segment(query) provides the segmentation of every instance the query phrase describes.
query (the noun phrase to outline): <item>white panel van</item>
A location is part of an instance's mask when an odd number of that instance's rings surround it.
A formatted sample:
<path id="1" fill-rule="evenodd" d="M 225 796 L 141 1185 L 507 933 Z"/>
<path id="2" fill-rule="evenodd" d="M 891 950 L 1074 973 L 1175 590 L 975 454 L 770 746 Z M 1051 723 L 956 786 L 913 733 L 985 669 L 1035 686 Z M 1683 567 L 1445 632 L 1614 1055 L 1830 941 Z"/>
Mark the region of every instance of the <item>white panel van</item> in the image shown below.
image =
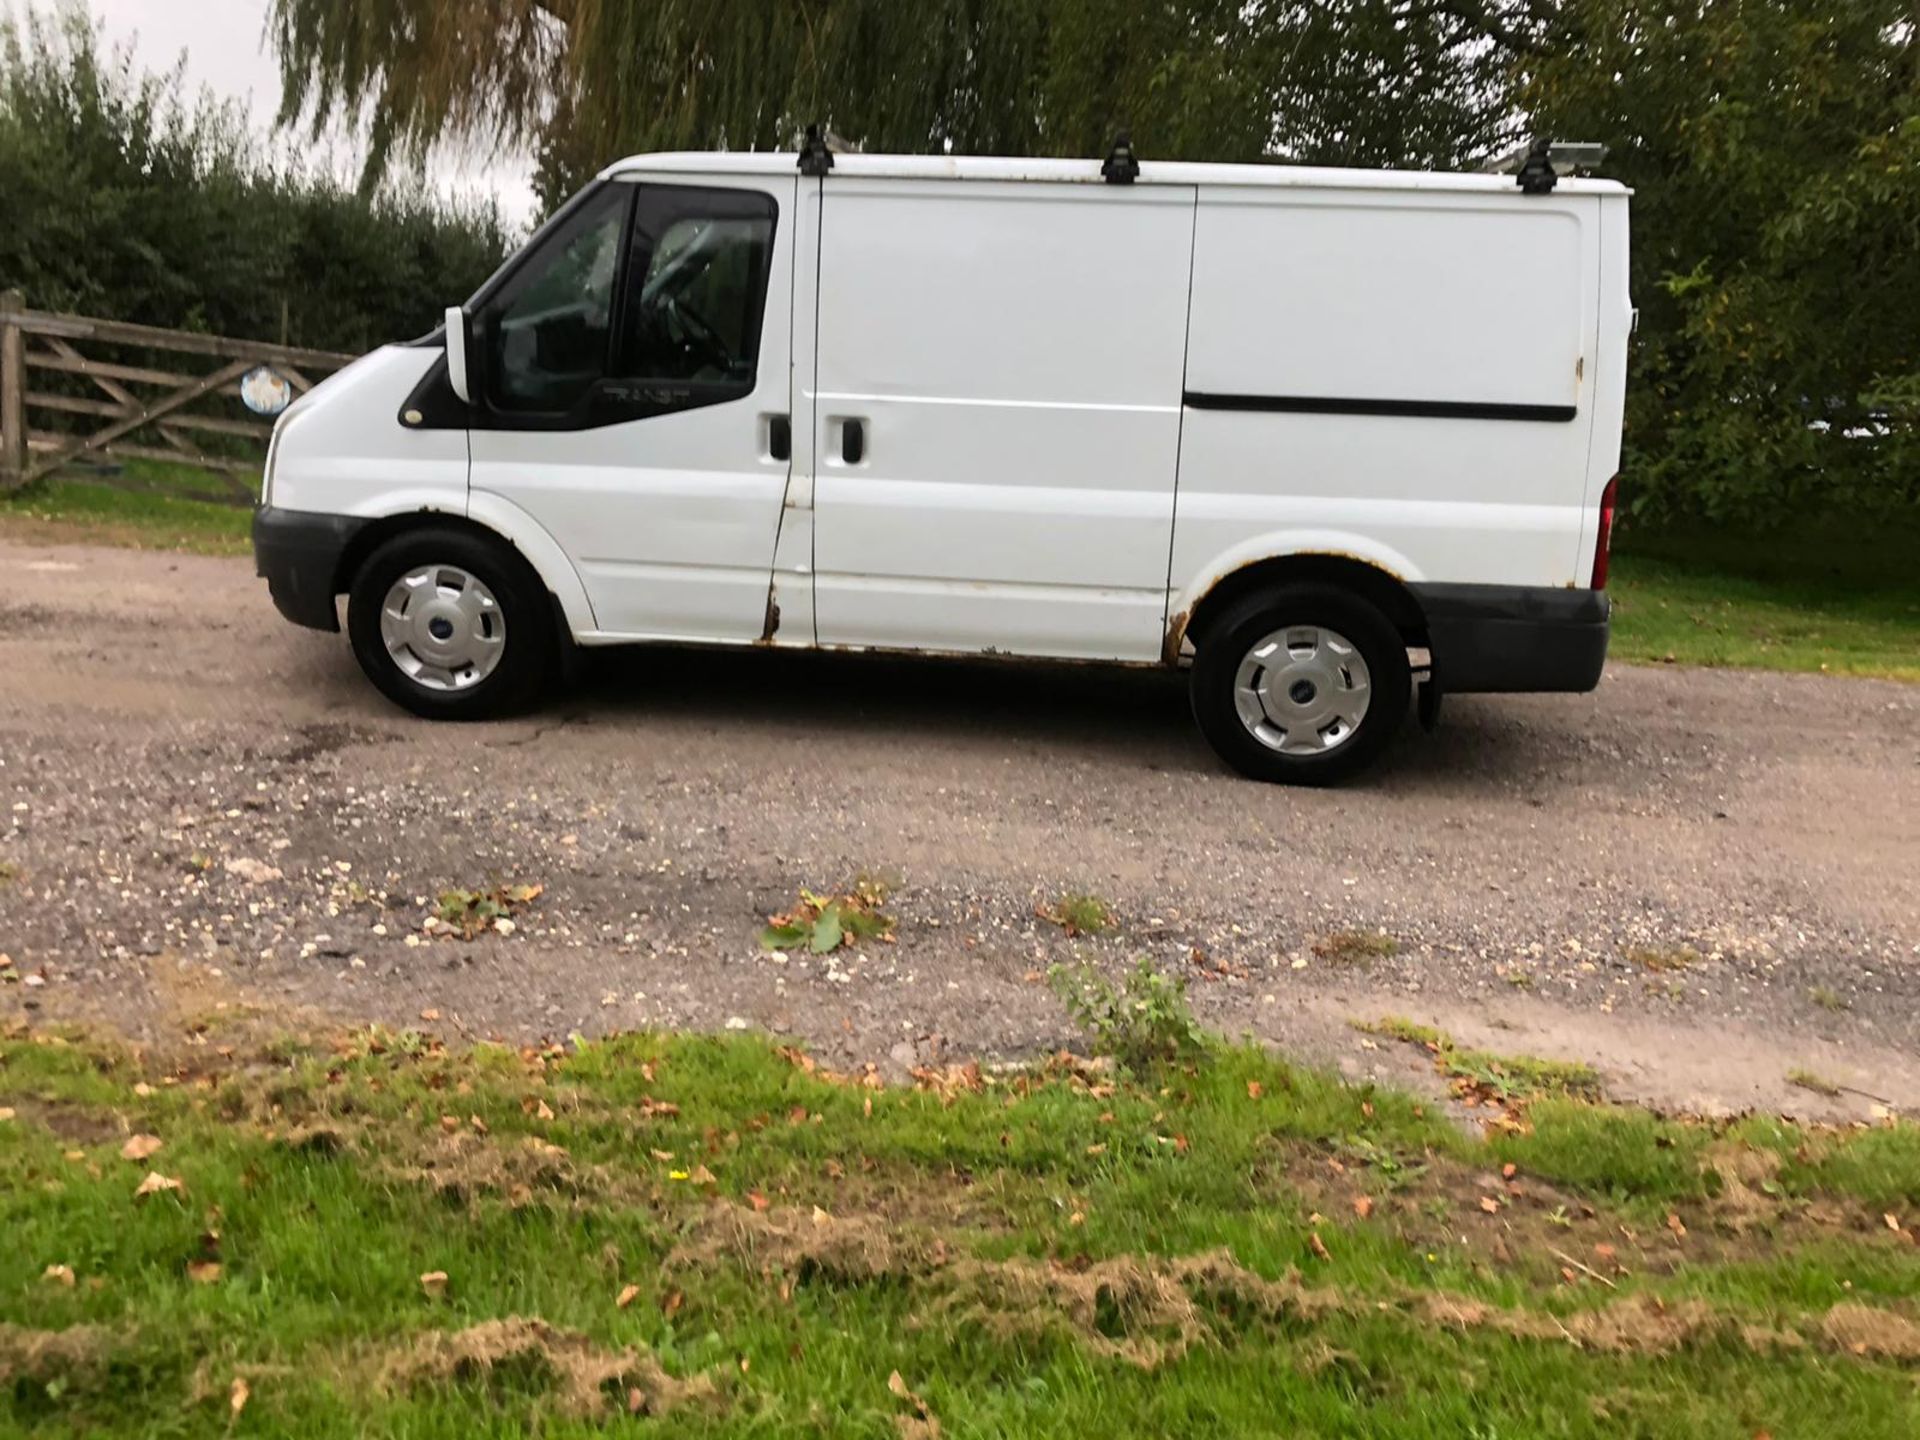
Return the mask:
<path id="1" fill-rule="evenodd" d="M 1442 692 L 1592 689 L 1608 640 L 1607 559 L 1630 327 L 1627 190 L 1601 180 L 1249 166 L 831 155 L 812 144 L 800 155 L 677 154 L 634 157 L 604 171 L 434 335 L 368 355 L 297 402 L 276 427 L 253 533 L 258 567 L 288 620 L 335 631 L 342 594 L 352 648 L 375 686 L 415 714 L 448 719 L 492 715 L 533 701 L 570 647 L 653 642 L 992 655 L 1187 667 L 1198 725 L 1226 762 L 1257 779 L 1319 784 L 1354 773 L 1400 729 L 1417 679 L 1428 715 Z"/>

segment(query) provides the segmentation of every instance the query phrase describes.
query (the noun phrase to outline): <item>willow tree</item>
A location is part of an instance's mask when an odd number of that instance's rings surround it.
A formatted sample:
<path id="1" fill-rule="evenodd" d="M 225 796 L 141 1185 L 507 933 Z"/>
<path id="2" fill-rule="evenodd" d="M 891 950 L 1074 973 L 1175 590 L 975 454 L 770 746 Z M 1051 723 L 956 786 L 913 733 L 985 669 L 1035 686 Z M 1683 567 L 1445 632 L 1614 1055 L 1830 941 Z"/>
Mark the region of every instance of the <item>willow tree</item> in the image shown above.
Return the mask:
<path id="1" fill-rule="evenodd" d="M 549 199 L 611 156 L 642 149 L 785 147 L 804 124 L 817 121 L 865 148 L 935 153 L 1098 154 L 1123 125 L 1150 156 L 1447 165 L 1485 153 L 1512 123 L 1505 46 L 1541 0 L 275 0 L 271 28 L 286 82 L 288 116 L 322 125 L 346 116 L 371 126 L 374 174 L 395 153 L 419 155 L 439 140 L 536 146 Z"/>

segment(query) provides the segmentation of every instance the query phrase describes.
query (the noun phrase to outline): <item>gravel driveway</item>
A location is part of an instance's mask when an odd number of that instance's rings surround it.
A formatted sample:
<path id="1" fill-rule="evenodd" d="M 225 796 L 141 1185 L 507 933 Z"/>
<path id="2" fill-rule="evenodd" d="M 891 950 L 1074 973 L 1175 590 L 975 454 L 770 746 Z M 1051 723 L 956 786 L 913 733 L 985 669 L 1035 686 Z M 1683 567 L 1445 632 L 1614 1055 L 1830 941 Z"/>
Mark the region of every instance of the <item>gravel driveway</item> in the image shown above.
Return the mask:
<path id="1" fill-rule="evenodd" d="M 1418 1053 L 1356 1032 L 1349 1021 L 1403 1014 L 1499 1051 L 1587 1058 L 1617 1094 L 1671 1107 L 1866 1116 L 1877 1102 L 1920 1108 L 1920 689 L 1839 678 L 1614 667 L 1595 696 L 1453 699 L 1436 737 L 1411 728 L 1366 783 L 1327 793 L 1264 788 L 1226 775 L 1193 731 L 1176 678 L 1086 668 L 644 650 L 610 657 L 538 716 L 483 726 L 435 726 L 397 713 L 359 678 L 344 641 L 281 623 L 246 561 L 0 541 L 0 877 L 0 1014 L 102 1018 L 157 1038 L 242 1008 L 309 1007 L 333 1016 L 520 1040 L 650 1024 L 788 1032 L 838 1061 L 874 1060 L 891 1072 L 936 1056 L 1022 1057 L 1067 1043 L 1071 1032 L 1039 972 L 1078 951 L 1110 965 L 1141 953 L 1189 976 L 1201 1018 L 1357 1075 L 1433 1083 Z M 892 879 L 899 941 L 816 960 L 768 956 L 754 940 L 764 915 L 861 872 Z M 431 895 L 496 879 L 546 886 L 512 934 L 468 942 L 420 935 Z M 1075 942 L 1033 912 L 1068 889 L 1106 896 L 1121 918 L 1117 936 Z M 1315 953 L 1329 935 L 1384 930 L 1398 953 L 1350 964 Z M 1851 1088 L 1830 1099 L 1787 1084 L 1796 1067 Z"/>

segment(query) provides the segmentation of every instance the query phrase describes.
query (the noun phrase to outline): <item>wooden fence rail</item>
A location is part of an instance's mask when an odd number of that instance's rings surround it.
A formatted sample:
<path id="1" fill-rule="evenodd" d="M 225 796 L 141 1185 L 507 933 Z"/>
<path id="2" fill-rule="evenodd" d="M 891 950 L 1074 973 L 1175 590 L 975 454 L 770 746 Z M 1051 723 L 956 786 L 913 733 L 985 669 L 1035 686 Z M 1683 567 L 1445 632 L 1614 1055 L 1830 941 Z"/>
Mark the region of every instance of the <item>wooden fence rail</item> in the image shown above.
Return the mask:
<path id="1" fill-rule="evenodd" d="M 347 354 L 30 310 L 18 292 L 0 293 L 0 490 L 21 486 L 76 461 L 89 458 L 161 460 L 235 476 L 258 469 L 272 428 L 269 422 L 235 415 L 240 380 L 253 369 L 268 366 L 298 394 L 355 358 Z M 249 454 L 208 453 L 194 435 L 214 435 L 252 443 Z M 157 351 L 165 364 L 174 353 L 220 361 L 212 369 L 163 370 L 151 361 Z M 83 419 L 62 429 L 33 428 L 34 411 Z M 84 377 L 89 387 L 55 380 L 55 389 L 33 387 L 35 373 Z M 234 478 L 234 499 L 251 499 L 251 486 Z M 86 353 L 81 347 L 110 349 L 118 358 Z M 229 414 L 189 408 L 220 403 Z"/>

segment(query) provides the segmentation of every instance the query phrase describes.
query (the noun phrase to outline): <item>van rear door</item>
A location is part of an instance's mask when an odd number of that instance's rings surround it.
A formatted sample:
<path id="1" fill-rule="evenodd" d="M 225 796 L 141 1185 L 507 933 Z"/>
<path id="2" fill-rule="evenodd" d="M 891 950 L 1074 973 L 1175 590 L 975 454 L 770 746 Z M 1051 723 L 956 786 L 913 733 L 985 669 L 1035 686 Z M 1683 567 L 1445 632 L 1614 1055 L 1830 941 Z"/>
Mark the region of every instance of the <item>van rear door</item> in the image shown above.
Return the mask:
<path id="1" fill-rule="evenodd" d="M 1178 449 L 1195 190 L 1191 187 L 863 177 L 851 156 L 823 186 L 814 425 L 815 618 L 821 644 L 1151 661 L 1161 652 Z"/>

